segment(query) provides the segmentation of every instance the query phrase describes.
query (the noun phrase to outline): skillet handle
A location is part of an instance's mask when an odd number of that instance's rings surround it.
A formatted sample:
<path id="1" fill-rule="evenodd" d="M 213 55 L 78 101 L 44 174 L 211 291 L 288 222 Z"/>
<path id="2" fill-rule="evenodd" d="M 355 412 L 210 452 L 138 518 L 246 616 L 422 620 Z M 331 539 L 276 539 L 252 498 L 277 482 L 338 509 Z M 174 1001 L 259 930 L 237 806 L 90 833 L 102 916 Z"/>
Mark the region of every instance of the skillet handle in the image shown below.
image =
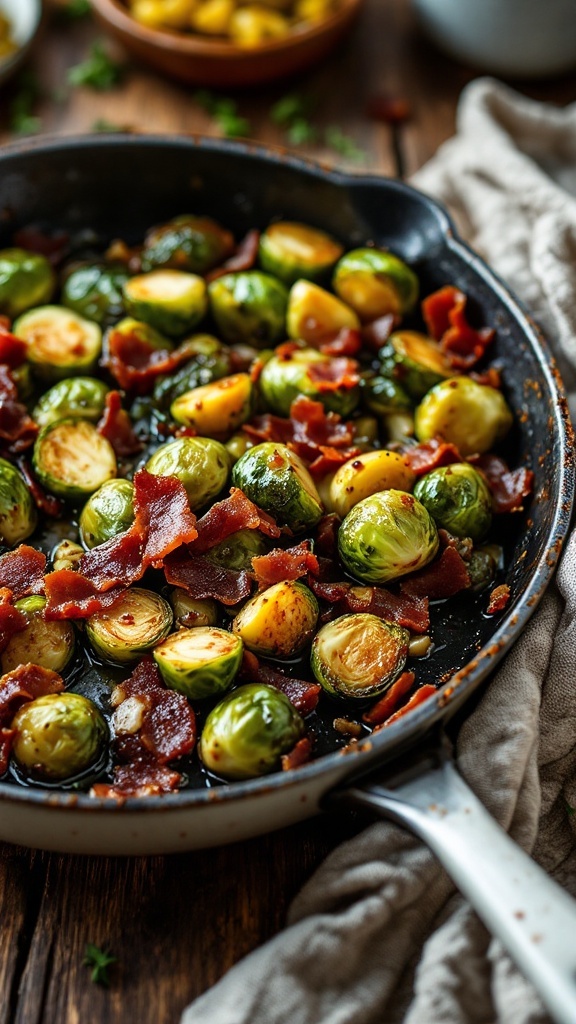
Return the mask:
<path id="1" fill-rule="evenodd" d="M 506 833 L 488 813 L 458 773 L 452 760 L 436 746 L 434 758 L 428 751 L 426 769 L 415 776 L 413 758 L 411 770 L 392 777 L 385 770 L 329 795 L 328 806 L 344 804 L 366 807 L 410 829 L 429 846 L 492 934 L 498 937 L 519 968 L 534 986 L 552 1017 L 559 1024 L 576 1024 L 576 902 L 541 869 Z"/>

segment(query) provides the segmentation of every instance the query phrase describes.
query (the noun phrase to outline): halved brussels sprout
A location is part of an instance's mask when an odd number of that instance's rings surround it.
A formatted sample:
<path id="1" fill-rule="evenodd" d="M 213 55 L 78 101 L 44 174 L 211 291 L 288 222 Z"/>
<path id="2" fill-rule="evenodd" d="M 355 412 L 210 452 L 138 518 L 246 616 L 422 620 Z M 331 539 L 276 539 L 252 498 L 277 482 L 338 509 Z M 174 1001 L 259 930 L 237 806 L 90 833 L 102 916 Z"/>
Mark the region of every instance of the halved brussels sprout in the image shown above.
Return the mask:
<path id="1" fill-rule="evenodd" d="M 48 425 L 41 430 L 34 445 L 33 462 L 35 471 L 41 483 L 52 493 L 71 501 L 83 500 L 116 475 L 117 465 L 114 450 L 108 440 L 101 435 L 93 424 L 83 419 L 68 418 Z"/>
<path id="2" fill-rule="evenodd" d="M 26 618 L 27 624 L 26 628 L 12 636 L 1 656 L 2 673 L 9 672 L 21 665 L 35 664 L 60 674 L 71 659 L 74 649 L 75 638 L 73 625 L 67 621 L 45 621 L 44 614 L 46 599 L 41 596 L 30 596 L 16 602 L 15 606 Z"/>
<path id="3" fill-rule="evenodd" d="M 427 509 L 438 525 L 457 537 L 469 537 L 476 541 L 481 541 L 488 531 L 492 521 L 492 498 L 490 490 L 483 476 L 470 463 L 456 463 L 430 471 L 419 479 L 414 489 L 414 494 Z"/>
<path id="4" fill-rule="evenodd" d="M 19 472 L 11 463 L 0 457 L 0 542 L 10 547 L 14 546 L 20 543 L 32 534 L 37 524 L 37 512 L 30 492 Z"/>
<path id="5" fill-rule="evenodd" d="M 289 285 L 300 279 L 307 279 L 315 281 L 322 278 L 334 265 L 343 253 L 343 247 L 326 233 L 302 223 L 285 221 L 280 221 L 270 225 L 260 237 L 259 250 L 259 261 L 264 270 L 276 276 Z"/>
<path id="6" fill-rule="evenodd" d="M 269 550 L 269 546 L 263 535 L 258 530 L 246 528 L 235 532 L 211 548 L 206 553 L 206 557 L 214 563 L 222 567 L 239 571 L 246 569 L 251 570 L 252 566 L 252 558 L 265 554 Z"/>
<path id="7" fill-rule="evenodd" d="M 87 619 L 85 629 L 87 638 L 95 652 L 104 660 L 123 664 L 133 662 L 149 652 L 170 633 L 173 622 L 172 609 L 166 600 L 158 593 L 138 587 L 129 587 L 110 609 L 95 613 Z"/>
<path id="8" fill-rule="evenodd" d="M 334 295 L 310 281 L 298 280 L 290 290 L 287 313 L 287 331 L 290 338 L 303 341 L 312 346 L 318 345 L 327 338 L 332 337 L 344 328 L 359 329 L 360 323 L 358 316 L 353 310 Z"/>
<path id="9" fill-rule="evenodd" d="M 176 587 L 171 592 L 170 597 L 175 619 L 178 625 L 187 627 L 214 626 L 218 623 L 218 610 L 216 601 L 211 599 L 193 599 L 188 592 L 182 588 Z"/>
<path id="10" fill-rule="evenodd" d="M 231 370 L 230 350 L 217 339 L 207 334 L 198 334 L 186 340 L 185 344 L 191 359 L 174 374 L 159 378 L 155 385 L 153 395 L 155 402 L 162 408 L 166 408 L 181 395 L 198 387 L 203 386 L 230 374 Z"/>
<path id="11" fill-rule="evenodd" d="M 313 635 L 317 623 L 319 611 L 317 600 L 308 587 L 297 581 L 283 581 L 268 588 L 249 600 L 235 617 L 232 627 L 234 633 L 241 637 L 246 647 L 257 654 L 278 658 L 291 658 L 302 651 Z"/>
<path id="12" fill-rule="evenodd" d="M 506 435 L 513 422 L 513 415 L 501 392 L 487 385 L 480 384 L 468 377 L 460 376 L 439 383 L 429 391 L 415 411 L 415 433 L 418 441 L 427 441 L 435 437 L 440 437 L 456 446 L 463 456 L 487 452 Z"/>
<path id="13" fill-rule="evenodd" d="M 145 272 L 160 267 L 183 270 L 198 274 L 203 274 L 224 260 L 234 249 L 234 240 L 232 234 L 210 218 L 190 215 L 180 215 L 163 225 L 153 228 L 146 236 L 141 258 L 142 268 Z"/>
<path id="14" fill-rule="evenodd" d="M 282 754 L 288 753 L 305 734 L 305 723 L 296 709 L 282 692 L 266 685 L 253 683 L 242 686 L 226 696 L 208 715 L 199 744 L 199 754 L 205 766 L 216 775 L 232 780 L 247 779 L 264 775 L 280 767 Z"/>
<path id="15" fill-rule="evenodd" d="M 232 471 L 232 483 L 240 489 L 256 504 L 274 517 L 279 525 L 289 527 L 295 533 L 303 531 L 316 525 L 322 516 L 323 508 L 313 480 L 301 459 L 286 446 L 278 443 L 265 442 L 248 450 L 235 464 Z"/>
<path id="16" fill-rule="evenodd" d="M 129 529 L 134 520 L 133 496 L 134 488 L 130 481 L 123 479 L 114 479 L 106 482 L 89 498 L 80 515 L 79 524 L 80 539 L 85 546 L 90 549 Z"/>
<path id="17" fill-rule="evenodd" d="M 62 288 L 62 304 L 89 320 L 94 321 L 102 326 L 107 326 L 120 318 L 124 311 L 122 288 L 130 276 L 128 271 L 124 265 L 87 264 L 73 268 L 67 276 Z"/>
<path id="18" fill-rule="evenodd" d="M 133 317 L 145 321 L 161 332 L 171 337 L 180 337 L 195 327 L 205 314 L 207 309 L 206 285 L 203 279 L 196 275 L 176 270 L 162 269 L 129 278 L 123 286 L 124 302 L 126 309 Z"/>
<path id="19" fill-rule="evenodd" d="M 171 415 L 176 422 L 193 427 L 201 434 L 216 437 L 229 437 L 231 433 L 250 418 L 253 405 L 253 386 L 249 373 L 239 373 L 193 389 L 179 396 L 172 404 L 170 410 Z"/>
<path id="20" fill-rule="evenodd" d="M 363 582 L 382 584 L 424 567 L 433 559 L 437 552 L 439 544 L 436 525 L 425 507 L 412 495 L 396 489 L 389 489 L 372 495 L 361 501 L 352 508 L 339 528 L 338 545 L 342 562 L 352 575 Z"/>
<path id="21" fill-rule="evenodd" d="M 427 336 L 415 331 L 401 331 L 391 334 L 384 348 L 380 349 L 381 371 L 383 375 L 397 380 L 414 400 L 418 401 L 436 384 L 453 376 L 454 371 L 438 344 Z"/>
<path id="22" fill-rule="evenodd" d="M 416 478 L 405 457 L 398 453 L 383 449 L 364 453 L 349 460 L 338 468 L 331 481 L 329 493 L 331 510 L 337 513 L 341 518 L 345 517 L 352 507 L 365 498 L 377 492 L 392 488 L 402 491 L 412 491 Z"/>
<path id="23" fill-rule="evenodd" d="M 368 613 L 344 615 L 324 625 L 317 634 L 313 642 L 311 656 L 311 666 L 315 677 L 325 690 L 333 696 L 364 699 L 377 696 L 386 690 L 403 669 L 408 655 L 410 636 L 408 630 Z"/>
<path id="24" fill-rule="evenodd" d="M 240 667 L 242 659 L 243 645 L 241 639 L 222 629 L 210 626 L 200 626 L 189 629 L 183 628 L 172 634 L 155 648 L 153 655 L 166 685 L 193 700 L 197 700 L 219 695 L 230 687 Z"/>
<path id="25" fill-rule="evenodd" d="M 219 494 L 227 482 L 230 466 L 230 459 L 224 446 L 218 441 L 211 438 L 199 437 L 181 437 L 159 447 L 146 464 L 147 471 L 155 475 L 168 476 L 177 476 L 187 491 L 191 509 L 195 511 Z"/>
<path id="26" fill-rule="evenodd" d="M 232 465 L 250 448 L 254 446 L 254 442 L 243 432 L 239 432 L 234 434 L 229 440 L 225 442 L 225 446 L 229 454 Z"/>
<path id="27" fill-rule="evenodd" d="M 362 398 L 366 407 L 381 418 L 388 440 L 401 440 L 413 436 L 414 430 L 413 404 L 409 396 L 397 381 L 378 375 L 365 374 L 362 381 Z"/>
<path id="28" fill-rule="evenodd" d="M 54 381 L 69 377 L 90 374 L 96 366 L 102 348 L 102 331 L 95 322 L 84 319 L 73 311 L 61 306 L 39 306 L 20 316 L 13 325 L 13 333 L 25 342 L 27 349 L 26 356 L 37 376 L 45 380 Z"/>
<path id="29" fill-rule="evenodd" d="M 104 340 L 104 348 L 106 352 L 111 331 L 126 336 L 134 337 L 145 345 L 155 350 L 162 351 L 171 351 L 174 347 L 174 342 L 161 333 L 148 323 L 130 316 L 128 316 L 116 323 L 106 334 Z"/>
<path id="30" fill-rule="evenodd" d="M 0 251 L 0 313 L 6 315 L 12 319 L 19 316 L 30 308 L 48 302 L 52 296 L 55 286 L 55 277 L 49 261 L 44 256 L 19 248 L 10 248 Z"/>
<path id="31" fill-rule="evenodd" d="M 284 285 L 274 277 L 259 271 L 245 271 L 225 274 L 209 284 L 208 291 L 211 312 L 220 334 L 229 343 L 246 342 L 261 348 L 274 344 L 285 336 L 285 323 L 288 294 Z"/>
<path id="32" fill-rule="evenodd" d="M 99 758 L 108 734 L 108 728 L 100 712 L 92 702 L 82 695 L 70 691 L 42 696 L 22 706 L 12 720 L 11 727 L 16 733 L 12 752 L 19 765 L 35 777 L 50 781 L 71 778 L 91 767 Z"/>
<path id="33" fill-rule="evenodd" d="M 62 569 L 70 569 L 75 570 L 78 563 L 85 553 L 85 549 L 80 545 L 69 539 L 63 539 L 55 548 L 52 553 L 52 564 L 55 571 Z"/>
<path id="34" fill-rule="evenodd" d="M 401 259 L 389 252 L 374 248 L 360 248 L 347 253 L 341 258 L 336 267 L 333 279 L 333 286 L 338 295 L 357 312 L 363 321 L 371 321 L 387 314 L 403 315 L 414 307 L 418 298 L 419 284 L 417 276 Z"/>
<path id="35" fill-rule="evenodd" d="M 106 396 L 109 389 L 102 381 L 89 377 L 72 377 L 63 379 L 53 386 L 41 396 L 32 414 L 34 421 L 42 428 L 63 418 L 78 417 L 95 422 L 100 418 L 105 407 Z"/>
<path id="36" fill-rule="evenodd" d="M 358 404 L 360 396 L 359 384 L 345 380 L 328 389 L 324 386 L 326 381 L 321 371 L 329 372 L 334 360 L 312 348 L 304 348 L 280 355 L 273 355 L 264 365 L 258 381 L 259 390 L 267 409 L 281 416 L 288 416 L 292 402 L 301 394 L 320 402 L 326 409 L 347 417 L 354 411 Z"/>

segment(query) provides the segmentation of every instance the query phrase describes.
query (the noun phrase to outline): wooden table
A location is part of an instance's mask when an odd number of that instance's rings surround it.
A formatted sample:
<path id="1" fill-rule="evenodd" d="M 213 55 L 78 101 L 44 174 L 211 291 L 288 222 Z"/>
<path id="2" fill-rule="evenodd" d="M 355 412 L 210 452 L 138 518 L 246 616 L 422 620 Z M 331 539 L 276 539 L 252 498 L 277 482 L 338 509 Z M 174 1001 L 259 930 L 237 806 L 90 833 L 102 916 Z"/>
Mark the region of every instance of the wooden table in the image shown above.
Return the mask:
<path id="1" fill-rule="evenodd" d="M 120 859 L 67 857 L 0 845 L 0 1024 L 71 1024 L 78 1021 L 94 1024 L 173 1024 L 185 1006 L 238 960 L 282 927 L 288 902 L 329 850 L 361 827 L 358 819 L 325 817 L 229 848 L 167 857 Z M 363 16 L 349 43 L 324 66 L 294 86 L 276 86 L 238 97 L 239 113 L 249 118 L 255 139 L 281 145 L 285 137 L 269 120 L 270 105 L 293 88 L 314 98 L 314 121 L 318 126 L 337 125 L 366 153 L 363 162 L 347 167 L 410 176 L 454 131 L 456 97 L 475 73 L 443 57 L 418 35 L 407 0 L 367 0 Z M 139 131 L 213 133 L 213 125 L 188 90 L 163 80 L 143 67 L 129 66 L 122 87 L 101 94 L 87 89 L 63 90 L 67 69 L 83 59 L 98 31 L 89 19 L 66 27 L 51 19 L 31 61 L 44 93 L 36 108 L 43 131 L 65 134 L 91 131 L 98 118 Z M 367 100 L 375 94 L 408 99 L 413 116 L 399 128 L 368 120 L 365 113 Z M 93 984 L 82 961 L 87 942 L 109 947 L 116 957 L 109 990 Z M 549 82 L 521 84 L 520 89 L 533 97 L 563 104 L 576 98 L 576 77 Z M 14 90 L 0 94 L 0 142 L 9 140 L 8 113 Z M 331 163 L 347 163 L 330 150 L 312 146 L 302 151 Z"/>

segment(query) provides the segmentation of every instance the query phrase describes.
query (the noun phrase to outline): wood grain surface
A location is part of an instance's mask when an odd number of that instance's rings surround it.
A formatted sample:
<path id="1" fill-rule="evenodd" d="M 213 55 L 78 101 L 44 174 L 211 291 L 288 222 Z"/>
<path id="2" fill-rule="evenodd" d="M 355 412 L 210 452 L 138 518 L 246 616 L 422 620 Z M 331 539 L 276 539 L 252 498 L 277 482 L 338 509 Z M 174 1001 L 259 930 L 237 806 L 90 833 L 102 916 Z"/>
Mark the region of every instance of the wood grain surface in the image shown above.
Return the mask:
<path id="1" fill-rule="evenodd" d="M 282 927 L 289 901 L 330 849 L 357 831 L 361 822 L 350 816 L 319 818 L 272 835 L 213 851 L 143 859 L 80 858 L 40 853 L 0 844 L 0 1024 L 176 1024 L 185 1005 L 217 980 L 236 961 Z M 320 144 L 300 150 L 308 155 L 353 169 L 410 175 L 454 132 L 457 96 L 475 73 L 443 57 L 419 36 L 407 0 L 367 0 L 363 16 L 345 47 L 304 80 L 238 96 L 238 112 L 249 119 L 253 138 L 276 145 L 286 144 L 283 134 L 270 120 L 270 108 L 281 96 L 295 90 L 312 98 L 317 129 L 336 124 L 365 154 L 362 162 L 349 162 Z M 90 132 L 98 118 L 138 131 L 215 134 L 213 123 L 194 99 L 194 92 L 162 79 L 142 66 L 129 64 L 122 85 L 106 93 L 66 86 L 67 70 L 85 57 L 93 40 L 101 35 L 89 19 L 68 26 L 50 16 L 30 62 L 43 91 L 35 109 L 42 131 L 63 134 Z M 411 106 L 411 118 L 399 128 L 367 118 L 366 103 L 375 95 L 405 98 Z M 94 985 L 82 960 L 87 942 L 111 949 L 118 962 L 111 968 L 109 989 Z M 521 82 L 520 90 L 537 98 L 564 104 L 576 97 L 576 78 L 568 77 L 551 82 Z M 10 112 L 19 83 L 0 93 L 0 143 L 10 140 Z"/>

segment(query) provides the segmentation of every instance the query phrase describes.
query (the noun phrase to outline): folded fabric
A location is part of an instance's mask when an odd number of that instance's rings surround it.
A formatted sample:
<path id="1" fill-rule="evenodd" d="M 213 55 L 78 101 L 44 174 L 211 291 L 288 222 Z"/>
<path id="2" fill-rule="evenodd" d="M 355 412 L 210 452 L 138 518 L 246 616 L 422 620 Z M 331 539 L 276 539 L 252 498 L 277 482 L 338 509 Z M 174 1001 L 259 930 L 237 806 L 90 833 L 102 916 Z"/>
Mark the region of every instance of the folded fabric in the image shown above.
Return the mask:
<path id="1" fill-rule="evenodd" d="M 542 1024 L 548 1019 L 534 991 L 481 924 L 432 855 L 418 840 L 392 824 L 378 823 L 332 852 L 294 901 L 285 930 L 238 965 L 183 1013 L 182 1024 L 509 1024 Z M 480 79 L 468 86 L 460 102 L 457 134 L 416 177 L 414 183 L 449 206 L 460 231 L 522 299 L 545 330 L 559 362 L 574 415 L 576 411 L 576 105 L 562 111 L 528 101 L 491 79 Z M 558 881 L 576 895 L 576 688 L 573 681 L 576 662 L 576 533 L 567 543 L 556 579 L 530 623 L 458 734 L 458 768 L 491 813 Z"/>

